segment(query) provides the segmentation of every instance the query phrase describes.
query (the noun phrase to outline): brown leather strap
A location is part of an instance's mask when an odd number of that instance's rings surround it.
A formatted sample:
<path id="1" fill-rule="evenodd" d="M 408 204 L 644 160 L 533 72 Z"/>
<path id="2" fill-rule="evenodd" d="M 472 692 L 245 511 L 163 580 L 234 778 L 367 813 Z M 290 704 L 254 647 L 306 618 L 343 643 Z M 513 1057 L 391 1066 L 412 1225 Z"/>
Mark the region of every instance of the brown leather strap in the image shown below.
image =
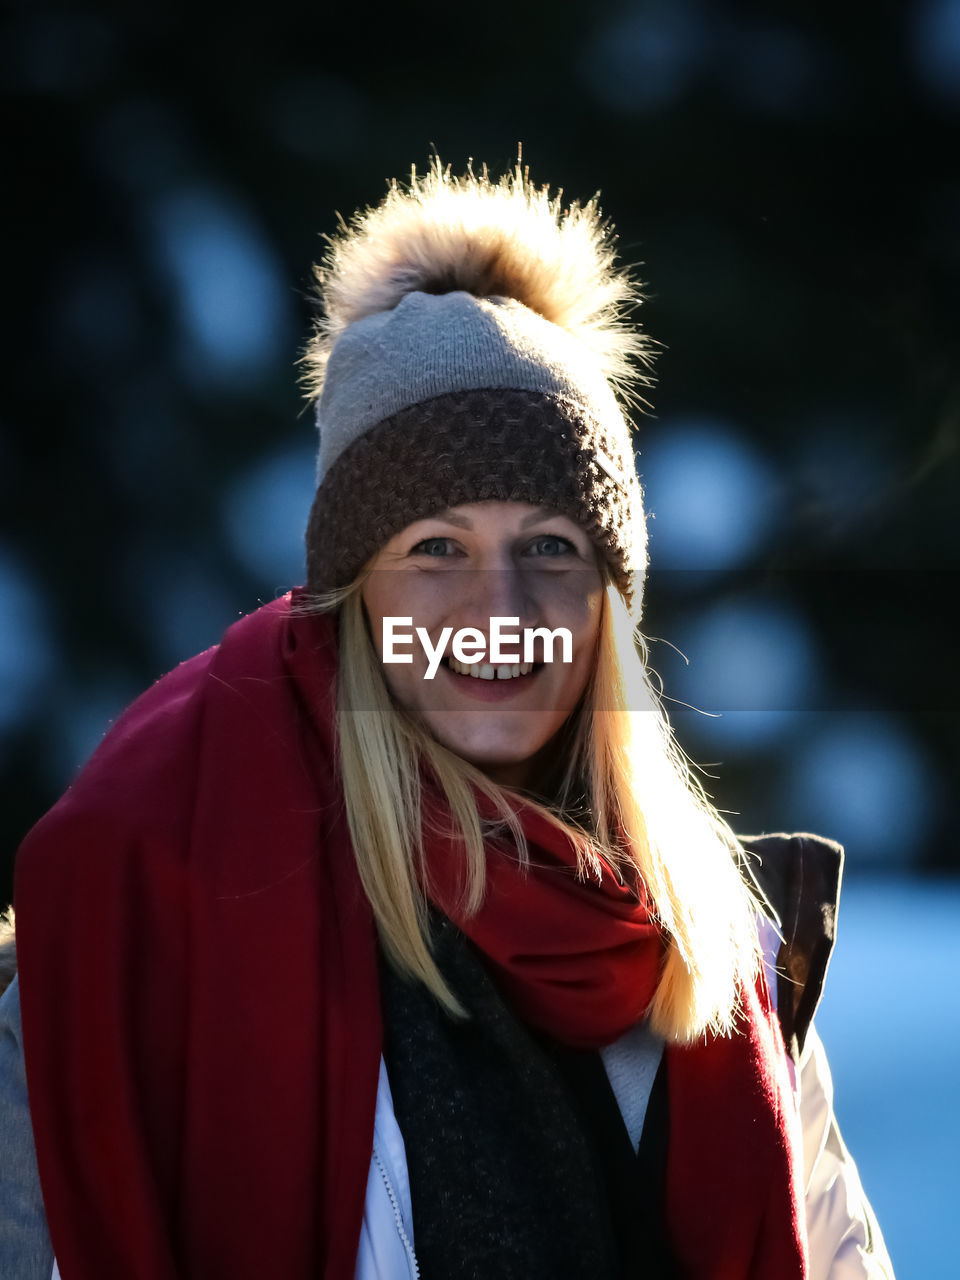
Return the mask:
<path id="1" fill-rule="evenodd" d="M 842 845 L 821 836 L 807 833 L 793 834 L 780 833 L 740 837 L 742 846 L 750 856 L 747 870 L 779 915 L 784 939 L 777 955 L 778 1014 L 786 1048 L 795 1062 L 799 1063 L 807 1031 L 819 1003 L 836 937 L 836 925 L 844 856 Z"/>

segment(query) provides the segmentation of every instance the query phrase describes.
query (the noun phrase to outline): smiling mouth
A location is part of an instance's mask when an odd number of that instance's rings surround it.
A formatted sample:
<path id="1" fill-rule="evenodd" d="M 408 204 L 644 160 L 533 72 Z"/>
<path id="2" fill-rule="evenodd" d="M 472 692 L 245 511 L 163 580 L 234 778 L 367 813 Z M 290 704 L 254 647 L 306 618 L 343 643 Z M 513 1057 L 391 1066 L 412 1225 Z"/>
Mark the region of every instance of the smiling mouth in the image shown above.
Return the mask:
<path id="1" fill-rule="evenodd" d="M 491 681 L 496 680 L 505 681 L 537 673 L 545 664 L 529 662 L 525 663 L 496 665 L 485 663 L 464 664 L 448 654 L 442 661 L 442 665 L 455 674 L 468 678 Z"/>

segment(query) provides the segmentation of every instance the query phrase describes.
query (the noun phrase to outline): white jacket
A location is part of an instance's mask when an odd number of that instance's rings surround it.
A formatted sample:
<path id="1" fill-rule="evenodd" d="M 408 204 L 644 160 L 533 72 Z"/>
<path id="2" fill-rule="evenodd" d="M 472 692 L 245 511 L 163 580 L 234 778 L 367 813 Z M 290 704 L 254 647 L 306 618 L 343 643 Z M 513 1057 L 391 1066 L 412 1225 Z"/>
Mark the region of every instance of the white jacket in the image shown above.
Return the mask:
<path id="1" fill-rule="evenodd" d="M 874 1215 L 864 1193 L 856 1167 L 840 1136 L 833 1110 L 833 1086 L 823 1045 L 811 1024 L 797 1071 L 790 1062 L 795 1098 L 802 1124 L 805 1200 L 812 1280 L 895 1280 L 892 1266 Z M 29 1120 L 21 1039 L 18 986 L 15 979 L 0 1002 L 0 1185 L 0 1272 L 20 1280 L 60 1280 L 47 1232 Z M 373 1146 L 355 1280 L 406 1280 L 419 1274 L 416 1259 L 411 1196 L 403 1139 L 394 1111 L 385 1064 L 381 1058 Z M 634 1147 L 639 1143 L 648 1098 L 664 1045 L 641 1023 L 614 1044 L 600 1052 Z M 760 925 L 768 982 L 776 1005 L 775 962 L 779 940 L 768 920 Z"/>
<path id="2" fill-rule="evenodd" d="M 841 1138 L 833 1109 L 833 1086 L 825 1051 L 813 1025 L 809 1026 L 798 1071 L 787 1057 L 803 1131 L 804 1184 L 811 1280 L 894 1280 L 894 1272 L 877 1221 L 863 1190 L 857 1169 Z M 404 1280 L 418 1278 L 410 1190 L 403 1139 L 395 1116 L 385 1064 L 381 1059 L 376 1111 L 374 1143 L 355 1280 Z M 634 1147 L 639 1144 L 649 1094 L 663 1050 L 663 1042 L 642 1023 L 600 1053 Z M 761 917 L 760 929 L 767 978 L 775 1008 L 777 999 L 775 963 L 779 942 L 772 924 Z"/>

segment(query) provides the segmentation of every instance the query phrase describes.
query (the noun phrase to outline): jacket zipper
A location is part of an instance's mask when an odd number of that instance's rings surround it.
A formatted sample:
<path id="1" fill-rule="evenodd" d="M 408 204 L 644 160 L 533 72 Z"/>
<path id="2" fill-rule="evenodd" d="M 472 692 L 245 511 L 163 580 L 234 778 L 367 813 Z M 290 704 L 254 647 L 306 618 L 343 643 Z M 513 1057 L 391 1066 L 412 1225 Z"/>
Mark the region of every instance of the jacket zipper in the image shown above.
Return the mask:
<path id="1" fill-rule="evenodd" d="M 372 1155 L 381 1176 L 393 1209 L 397 1229 L 412 1268 L 412 1273 L 416 1280 L 420 1277 L 419 1266 L 411 1243 L 404 1228 L 402 1216 L 397 1198 L 383 1163 L 377 1150 L 374 1147 Z"/>

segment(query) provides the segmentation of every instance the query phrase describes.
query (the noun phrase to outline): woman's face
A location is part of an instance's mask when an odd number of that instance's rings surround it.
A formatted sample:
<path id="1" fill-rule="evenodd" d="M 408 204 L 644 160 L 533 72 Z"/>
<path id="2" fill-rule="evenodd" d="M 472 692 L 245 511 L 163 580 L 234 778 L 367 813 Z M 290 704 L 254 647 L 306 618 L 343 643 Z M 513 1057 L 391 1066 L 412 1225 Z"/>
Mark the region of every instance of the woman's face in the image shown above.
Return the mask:
<path id="1" fill-rule="evenodd" d="M 458 506 L 408 526 L 381 549 L 361 593 L 376 650 L 382 661 L 391 651 L 389 634 L 385 637 L 384 618 L 402 620 L 386 626 L 398 639 L 392 651 L 413 661 L 382 663 L 386 682 L 395 700 L 423 721 L 436 739 L 504 785 L 532 787 L 551 761 L 549 744 L 576 706 L 592 670 L 601 613 L 603 580 L 594 545 L 577 523 L 547 507 L 513 502 L 489 501 Z M 566 629 L 570 634 L 568 662 L 557 639 L 549 662 L 544 638 L 533 638 L 533 663 L 491 663 L 494 618 L 519 620 L 501 627 L 504 636 L 520 635 L 520 643 L 501 642 L 501 653 L 523 657 L 523 633 L 526 628 Z M 453 658 L 453 638 L 464 628 L 476 629 L 468 666 Z M 431 658 L 446 637 L 443 659 Z"/>

